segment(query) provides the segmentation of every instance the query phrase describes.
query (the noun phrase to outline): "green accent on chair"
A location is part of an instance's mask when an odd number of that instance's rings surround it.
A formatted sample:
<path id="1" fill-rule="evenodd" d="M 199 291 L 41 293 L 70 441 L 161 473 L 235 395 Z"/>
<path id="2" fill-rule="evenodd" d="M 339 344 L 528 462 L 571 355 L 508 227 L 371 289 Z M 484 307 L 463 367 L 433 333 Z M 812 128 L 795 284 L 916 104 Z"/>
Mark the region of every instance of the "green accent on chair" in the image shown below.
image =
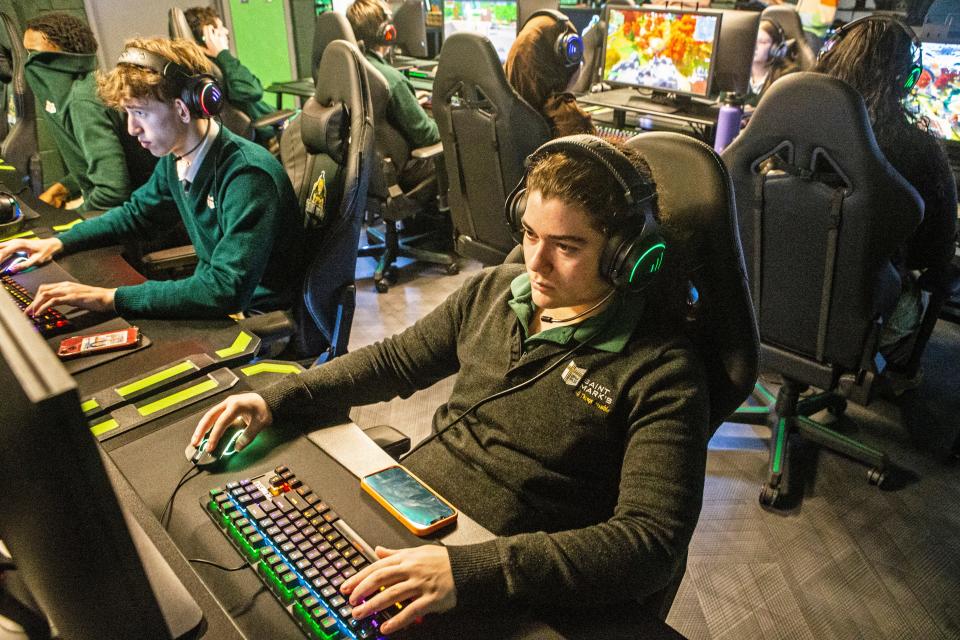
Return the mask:
<path id="1" fill-rule="evenodd" d="M 116 392 L 122 397 L 126 397 L 130 395 L 173 377 L 181 373 L 191 370 L 200 370 L 191 360 L 186 360 L 178 364 L 169 368 L 138 380 L 116 389 Z"/>
<path id="2" fill-rule="evenodd" d="M 776 398 L 764 387 L 758 382 L 757 382 L 754 389 L 755 393 L 761 395 L 768 404 L 773 404 L 776 402 Z"/>
<path id="3" fill-rule="evenodd" d="M 222 359 L 243 353 L 244 351 L 249 345 L 253 338 L 251 334 L 245 332 L 241 332 L 234 341 L 230 347 L 218 350 L 215 352 L 218 357 Z"/>
<path id="4" fill-rule="evenodd" d="M 776 438 L 776 442 L 772 470 L 773 468 L 773 473 L 780 473 L 783 460 L 784 449 L 786 434 L 786 430 L 784 427 L 786 420 L 785 418 L 781 418 L 778 422 L 775 436 Z"/>
<path id="5" fill-rule="evenodd" d="M 215 380 L 211 379 L 205 381 L 164 397 L 136 409 L 143 417 L 147 416 L 195 397 L 218 387 L 219 383 Z"/>
<path id="6" fill-rule="evenodd" d="M 293 364 L 281 363 L 261 362 L 256 364 L 241 368 L 241 372 L 249 377 L 265 373 L 290 374 L 297 374 L 301 373 L 305 370 L 298 365 Z"/>

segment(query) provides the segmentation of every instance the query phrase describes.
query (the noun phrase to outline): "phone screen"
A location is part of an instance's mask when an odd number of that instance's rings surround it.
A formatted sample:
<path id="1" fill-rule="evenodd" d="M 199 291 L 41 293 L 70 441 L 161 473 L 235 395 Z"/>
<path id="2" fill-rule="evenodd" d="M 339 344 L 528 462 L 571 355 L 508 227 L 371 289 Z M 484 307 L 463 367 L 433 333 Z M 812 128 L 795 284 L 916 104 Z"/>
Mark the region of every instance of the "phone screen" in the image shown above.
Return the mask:
<path id="1" fill-rule="evenodd" d="M 425 527 L 433 523 L 453 515 L 454 511 L 400 467 L 392 467 L 366 477 L 365 482 L 406 518 L 415 524 Z"/>

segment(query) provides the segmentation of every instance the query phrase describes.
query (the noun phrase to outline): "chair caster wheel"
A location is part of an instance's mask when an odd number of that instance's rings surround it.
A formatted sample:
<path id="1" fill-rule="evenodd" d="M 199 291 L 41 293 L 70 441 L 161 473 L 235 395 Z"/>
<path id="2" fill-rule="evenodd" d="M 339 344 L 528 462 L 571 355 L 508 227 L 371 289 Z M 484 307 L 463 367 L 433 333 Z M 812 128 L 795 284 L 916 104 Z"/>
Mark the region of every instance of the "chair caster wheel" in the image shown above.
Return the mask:
<path id="1" fill-rule="evenodd" d="M 840 403 L 835 406 L 829 406 L 828 411 L 832 416 L 838 417 L 842 416 L 845 412 L 847 408 L 847 400 L 843 399 Z"/>
<path id="2" fill-rule="evenodd" d="M 872 468 L 867 471 L 867 477 L 868 483 L 879 488 L 881 487 L 886 479 L 886 473 L 884 470 L 877 468 Z"/>
<path id="3" fill-rule="evenodd" d="M 384 293 L 388 292 L 390 285 L 386 278 L 383 278 L 374 282 L 377 293 Z"/>
<path id="4" fill-rule="evenodd" d="M 759 498 L 760 504 L 765 507 L 775 507 L 780 499 L 780 492 L 779 488 L 774 488 L 769 485 L 765 484 L 761 487 Z"/>
<path id="5" fill-rule="evenodd" d="M 456 262 L 451 264 L 447 265 L 446 270 L 446 275 L 457 275 L 459 272 L 459 266 Z"/>

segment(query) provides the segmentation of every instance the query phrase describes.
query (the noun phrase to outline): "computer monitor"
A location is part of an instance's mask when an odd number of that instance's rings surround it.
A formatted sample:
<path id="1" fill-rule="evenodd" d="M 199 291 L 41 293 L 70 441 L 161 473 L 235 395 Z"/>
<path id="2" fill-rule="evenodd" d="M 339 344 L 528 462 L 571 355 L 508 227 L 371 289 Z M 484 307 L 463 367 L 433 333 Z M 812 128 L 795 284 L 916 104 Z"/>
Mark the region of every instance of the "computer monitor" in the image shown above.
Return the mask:
<path id="1" fill-rule="evenodd" d="M 718 46 L 716 52 L 716 61 L 714 69 L 713 93 L 728 92 L 743 95 L 748 93 L 752 60 L 761 16 L 760 12 L 750 11 L 725 10 L 720 12 L 722 16 Z"/>
<path id="2" fill-rule="evenodd" d="M 444 0 L 444 41 L 454 33 L 468 31 L 479 33 L 491 41 L 501 61 L 505 61 L 508 53 L 516 37 L 517 25 L 517 3 L 512 1 L 472 0 Z"/>
<path id="3" fill-rule="evenodd" d="M 696 11 L 658 9 L 607 5 L 605 13 L 607 28 L 603 57 L 602 80 L 611 84 L 650 90 L 660 95 L 707 97 L 711 93 L 721 21 L 721 14 Z"/>
<path id="4" fill-rule="evenodd" d="M 331 0 L 331 5 L 333 10 L 345 16 L 348 8 L 353 4 L 353 0 Z"/>
<path id="5" fill-rule="evenodd" d="M 94 639 L 111 638 L 175 638 L 190 632 L 201 623 L 201 611 L 134 519 L 125 517 L 103 465 L 100 450 L 83 417 L 76 384 L 12 300 L 0 294 L 0 386 L 3 390 L 0 419 L 0 537 L 12 554 L 17 573 L 43 611 L 64 638 Z"/>
<path id="6" fill-rule="evenodd" d="M 540 10 L 548 9 L 559 10 L 559 0 L 517 0 L 517 18 L 516 25 L 518 34 L 533 13 Z"/>
<path id="7" fill-rule="evenodd" d="M 398 53 L 415 58 L 428 58 L 426 23 L 427 8 L 422 0 L 406 0 L 405 2 L 392 6 L 393 18 L 393 23 L 397 31 L 396 49 Z"/>
<path id="8" fill-rule="evenodd" d="M 922 45 L 923 71 L 916 84 L 913 94 L 907 98 L 907 106 L 920 116 L 928 119 L 930 132 L 947 141 L 960 142 L 960 44 L 956 44 L 924 41 Z"/>

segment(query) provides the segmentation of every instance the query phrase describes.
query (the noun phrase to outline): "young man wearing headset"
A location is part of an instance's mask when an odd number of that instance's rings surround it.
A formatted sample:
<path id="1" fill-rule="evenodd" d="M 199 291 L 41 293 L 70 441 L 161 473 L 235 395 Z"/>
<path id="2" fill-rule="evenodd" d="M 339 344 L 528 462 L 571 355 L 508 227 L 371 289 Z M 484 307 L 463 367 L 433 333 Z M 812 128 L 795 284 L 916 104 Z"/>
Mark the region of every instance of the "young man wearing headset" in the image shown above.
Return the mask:
<path id="1" fill-rule="evenodd" d="M 98 311 L 116 310 L 120 315 L 174 317 L 213 317 L 252 310 L 263 311 L 289 307 L 302 281 L 302 235 L 296 198 L 284 169 L 266 150 L 229 132 L 213 119 L 223 95 L 209 73 L 209 63 L 196 44 L 153 38 L 128 40 L 116 68 L 98 78 L 99 92 L 106 105 L 125 110 L 128 117 L 128 133 L 159 160 L 149 181 L 133 193 L 127 202 L 52 239 L 10 240 L 0 245 L 0 260 L 20 250 L 29 256 L 16 270 L 49 261 L 54 255 L 118 243 L 128 238 L 146 238 L 176 222 L 177 211 L 197 252 L 198 264 L 193 275 L 182 280 L 145 282 L 138 285 L 108 289 L 69 282 L 41 285 L 26 312 L 36 314 L 53 305 L 67 304 Z"/>
<path id="2" fill-rule="evenodd" d="M 193 436 L 194 447 L 209 432 L 211 449 L 229 424 L 240 417 L 247 425 L 236 446 L 242 449 L 269 424 L 305 423 L 343 408 L 407 396 L 457 372 L 451 398 L 434 413 L 433 433 L 404 459 L 404 464 L 440 494 L 499 537 L 490 542 L 461 546 L 428 545 L 409 549 L 377 549 L 378 560 L 347 579 L 341 587 L 359 619 L 400 600 L 409 603 L 379 630 L 387 634 L 411 623 L 417 616 L 459 608 L 503 611 L 513 607 L 549 610 L 589 607 L 595 615 L 613 602 L 636 601 L 652 615 L 665 616 L 682 575 L 687 549 L 701 506 L 709 428 L 706 371 L 681 329 L 684 290 L 670 265 L 669 233 L 657 231 L 655 189 L 645 162 L 590 135 L 577 135 L 549 142 L 531 156 L 527 175 L 506 203 L 508 222 L 522 238 L 525 265 L 507 264 L 480 272 L 433 311 L 402 333 L 253 394 L 234 395 L 205 413 Z"/>
<path id="3" fill-rule="evenodd" d="M 392 24 L 389 10 L 382 0 L 357 0 L 346 10 L 346 17 L 367 60 L 386 79 L 389 89 L 389 100 L 387 106 L 387 118 L 403 137 L 408 146 L 412 149 L 433 145 L 440 141 L 437 124 L 426 113 L 418 101 L 411 83 L 402 73 L 383 60 L 398 35 Z M 404 167 L 399 167 L 399 185 L 404 192 L 427 180 L 436 172 L 433 159 L 419 159 L 409 158 Z M 434 198 L 435 190 L 425 189 L 421 200 L 426 204 Z"/>

